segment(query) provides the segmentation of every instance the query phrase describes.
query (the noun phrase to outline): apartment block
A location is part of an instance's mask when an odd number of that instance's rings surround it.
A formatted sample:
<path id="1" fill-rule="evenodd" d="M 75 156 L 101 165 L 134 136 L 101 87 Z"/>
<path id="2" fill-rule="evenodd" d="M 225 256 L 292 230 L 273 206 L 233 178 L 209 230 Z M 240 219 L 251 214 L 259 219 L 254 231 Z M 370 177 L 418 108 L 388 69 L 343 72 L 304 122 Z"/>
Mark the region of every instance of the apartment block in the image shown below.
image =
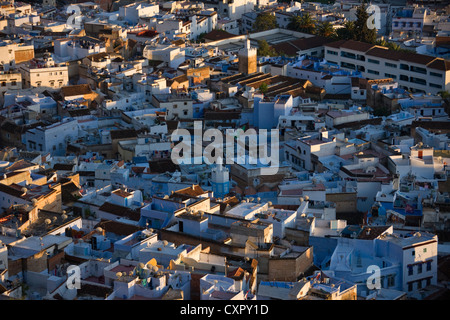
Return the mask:
<path id="1" fill-rule="evenodd" d="M 400 88 L 414 92 L 427 93 L 435 94 L 441 91 L 450 90 L 450 61 L 444 59 L 431 56 L 413 53 L 407 53 L 388 49 L 384 47 L 351 40 L 341 40 L 331 43 L 325 44 L 325 58 L 328 62 L 335 63 L 345 70 L 349 70 L 369 80 L 391 78 L 398 83 Z"/>

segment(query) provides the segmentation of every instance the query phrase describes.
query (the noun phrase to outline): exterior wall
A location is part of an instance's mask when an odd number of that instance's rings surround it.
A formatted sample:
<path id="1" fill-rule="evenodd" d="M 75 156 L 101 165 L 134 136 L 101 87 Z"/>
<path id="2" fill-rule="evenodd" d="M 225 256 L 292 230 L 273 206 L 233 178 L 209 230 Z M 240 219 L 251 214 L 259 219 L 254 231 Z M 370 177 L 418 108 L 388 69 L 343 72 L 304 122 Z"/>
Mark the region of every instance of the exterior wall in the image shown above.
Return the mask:
<path id="1" fill-rule="evenodd" d="M 399 86 L 410 89 L 423 91 L 427 93 L 437 94 L 440 91 L 450 89 L 450 75 L 449 71 L 436 70 L 423 65 L 401 60 L 397 61 L 367 55 L 363 52 L 349 49 L 333 48 L 325 46 L 325 60 L 330 61 L 337 62 L 341 68 L 348 70 L 360 70 L 363 77 L 369 79 L 377 79 L 392 78 L 399 83 Z M 414 72 L 410 71 L 411 67 L 419 67 L 425 69 L 424 73 Z M 341 52 L 347 52 L 355 55 L 355 59 L 341 56 Z M 417 81 L 425 81 L 423 85 L 417 82 L 411 82 L 411 77 L 421 79 Z M 407 69 L 403 70 L 401 64 L 407 66 Z M 436 76 L 437 73 L 441 76 Z"/>
<path id="2" fill-rule="evenodd" d="M 231 19 L 231 20 L 240 19 L 244 13 L 252 12 L 257 4 L 257 0 L 239 0 L 233 1 L 223 0 L 219 2 L 218 13 L 223 17 L 225 16 Z"/>
<path id="3" fill-rule="evenodd" d="M 22 86 L 25 88 L 36 88 L 41 87 L 43 90 L 51 88 L 53 89 L 62 87 L 68 85 L 69 81 L 68 70 L 68 66 L 62 67 L 57 67 L 41 68 L 31 69 L 23 65 L 20 69 L 22 76 Z"/>
<path id="4" fill-rule="evenodd" d="M 6 91 L 13 90 L 18 90 L 22 89 L 22 77 L 21 73 L 11 72 L 1 72 L 0 75 L 0 96 L 1 101 L 0 102 L 3 103 L 3 95 Z"/>
<path id="5" fill-rule="evenodd" d="M 17 64 L 28 61 L 34 58 L 34 49 L 35 48 L 31 49 L 32 48 L 26 49 L 19 48 L 15 50 L 15 63 Z"/>
<path id="6" fill-rule="evenodd" d="M 43 151 L 50 152 L 55 155 L 65 155 L 65 150 L 68 140 L 73 141 L 78 138 L 78 122 L 75 120 L 62 122 L 61 123 L 44 128 L 37 128 L 29 130 L 25 133 L 25 138 L 26 147 L 30 150 Z"/>
<path id="7" fill-rule="evenodd" d="M 309 231 L 304 230 L 300 230 L 292 228 L 285 228 L 285 239 L 290 241 L 294 240 L 296 245 L 302 246 L 306 246 L 309 245 Z"/>
<path id="8" fill-rule="evenodd" d="M 5 70 L 10 70 L 8 69 L 13 68 L 19 63 L 31 60 L 34 56 L 34 47 L 27 45 L 21 45 L 12 43 L 0 47 L 0 61 L 3 65 Z"/>
<path id="9" fill-rule="evenodd" d="M 296 258 L 271 258 L 268 262 L 269 266 L 268 275 L 268 281 L 297 281 L 298 277 L 308 270 L 313 264 L 313 248 L 311 247 L 306 250 L 306 251 Z"/>
<path id="10" fill-rule="evenodd" d="M 357 194 L 355 193 L 334 193 L 332 194 L 327 194 L 326 197 L 326 201 L 334 202 L 336 205 L 336 213 L 347 212 L 354 212 L 356 215 L 357 209 Z"/>
<path id="11" fill-rule="evenodd" d="M 423 289 L 426 285 L 426 278 L 430 278 L 430 284 L 435 285 L 437 284 L 437 241 L 430 241 L 422 244 L 419 244 L 412 247 L 403 248 L 403 277 L 402 281 L 403 287 L 403 291 L 410 292 L 409 283 L 412 282 L 412 291 L 419 290 L 418 282 L 421 282 Z M 427 271 L 427 261 L 431 261 L 431 270 Z M 409 267 L 412 266 L 413 274 L 409 276 Z M 422 272 L 419 273 L 419 265 L 422 265 Z"/>

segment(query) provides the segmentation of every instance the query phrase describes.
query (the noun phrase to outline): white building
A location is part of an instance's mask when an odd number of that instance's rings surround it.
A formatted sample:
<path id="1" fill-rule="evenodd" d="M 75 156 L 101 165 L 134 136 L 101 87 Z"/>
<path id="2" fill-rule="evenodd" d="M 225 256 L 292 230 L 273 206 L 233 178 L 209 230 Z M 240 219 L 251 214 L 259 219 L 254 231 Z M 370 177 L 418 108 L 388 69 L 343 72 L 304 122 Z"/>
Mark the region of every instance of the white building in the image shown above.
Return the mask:
<path id="1" fill-rule="evenodd" d="M 11 69 L 16 67 L 16 64 L 23 62 L 28 61 L 34 58 L 34 45 L 29 45 L 22 43 L 17 43 L 5 40 L 5 41 L 0 42 L 0 61 L 2 65 L 4 70 L 7 71 Z"/>
<path id="2" fill-rule="evenodd" d="M 432 93 L 435 94 L 441 91 L 450 90 L 450 61 L 431 56 L 412 53 L 405 53 L 392 50 L 380 46 L 368 44 L 351 40 L 341 40 L 339 41 L 325 44 L 325 59 L 338 65 L 345 70 L 359 72 L 364 78 L 371 79 L 378 79 L 391 78 L 398 82 L 399 87 L 414 92 Z"/>
<path id="3" fill-rule="evenodd" d="M 151 17 L 159 13 L 159 5 L 150 4 L 150 3 L 141 2 L 139 3 L 134 3 L 127 5 L 119 7 L 119 17 L 131 24 L 137 24 L 140 18 L 147 17 Z"/>
<path id="4" fill-rule="evenodd" d="M 24 142 L 28 149 L 29 150 L 42 151 L 49 152 L 54 155 L 65 155 L 66 145 L 71 141 L 75 141 L 78 137 L 78 121 L 70 118 L 69 118 L 61 120 L 63 121 L 45 127 L 39 126 L 35 128 L 27 130 L 25 133 Z"/>
<path id="5" fill-rule="evenodd" d="M 143 51 L 143 56 L 150 60 L 157 60 L 166 62 L 172 68 L 177 68 L 181 63 L 185 61 L 185 51 L 181 48 L 176 46 L 168 45 L 170 46 L 158 45 L 146 45 Z"/>
<path id="6" fill-rule="evenodd" d="M 54 41 L 54 54 L 57 59 L 61 61 L 65 61 L 81 59 L 91 55 L 99 53 L 106 52 L 106 48 L 103 41 L 92 37 L 86 36 L 81 36 L 83 37 L 67 38 L 58 39 Z"/>
<path id="7" fill-rule="evenodd" d="M 21 72 L 22 76 L 22 88 L 37 88 L 41 90 L 52 89 L 56 89 L 60 88 L 69 84 L 69 73 L 67 65 L 56 65 L 51 57 L 49 57 L 42 62 L 36 61 L 32 61 L 29 63 L 20 65 L 19 71 Z"/>

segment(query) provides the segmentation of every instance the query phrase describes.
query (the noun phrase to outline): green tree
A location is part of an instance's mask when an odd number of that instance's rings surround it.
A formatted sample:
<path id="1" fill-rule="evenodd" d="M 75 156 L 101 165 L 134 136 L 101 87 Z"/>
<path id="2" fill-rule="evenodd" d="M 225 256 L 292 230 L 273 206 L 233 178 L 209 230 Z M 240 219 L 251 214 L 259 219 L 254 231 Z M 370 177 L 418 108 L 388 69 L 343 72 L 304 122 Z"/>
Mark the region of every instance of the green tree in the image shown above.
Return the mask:
<path id="1" fill-rule="evenodd" d="M 259 87 L 259 91 L 264 94 L 268 91 L 268 85 L 266 83 L 262 83 Z"/>
<path id="2" fill-rule="evenodd" d="M 369 13 L 366 11 L 367 7 L 364 1 L 357 9 L 356 14 L 355 28 L 354 33 L 355 31 L 356 40 L 359 41 L 374 44 L 377 38 L 377 29 L 371 29 L 367 26 L 367 22 L 369 18 Z"/>
<path id="3" fill-rule="evenodd" d="M 446 91 L 440 91 L 438 94 L 444 99 L 449 99 L 450 97 L 450 92 Z"/>
<path id="4" fill-rule="evenodd" d="M 318 24 L 316 30 L 315 34 L 321 36 L 329 38 L 332 38 L 336 36 L 336 34 L 335 30 L 333 26 L 330 22 L 326 21 Z"/>
<path id="5" fill-rule="evenodd" d="M 382 39 L 375 41 L 375 44 L 380 46 L 387 47 L 388 49 L 397 51 L 413 53 L 414 51 L 412 50 L 403 48 L 399 45 L 395 43 L 387 41 L 383 39 Z"/>
<path id="6" fill-rule="evenodd" d="M 297 16 L 292 16 L 289 23 L 287 27 L 288 29 L 296 31 L 305 33 L 314 34 L 316 27 L 316 20 L 312 18 L 312 17 L 309 13 L 305 13 L 302 15 Z"/>
<path id="7" fill-rule="evenodd" d="M 263 39 L 264 40 L 259 40 L 258 43 L 257 55 L 260 56 L 264 56 L 264 57 L 268 56 L 273 57 L 271 56 L 276 56 L 278 55 L 275 49 L 269 45 L 267 41 Z"/>
<path id="8" fill-rule="evenodd" d="M 256 32 L 264 31 L 274 29 L 278 27 L 278 25 L 276 21 L 276 17 L 268 12 L 263 12 L 259 14 L 258 15 L 253 25 L 253 31 Z"/>
<path id="9" fill-rule="evenodd" d="M 355 29 L 356 31 L 356 26 L 354 21 L 346 21 L 343 27 L 336 30 L 336 34 L 338 39 L 345 40 L 356 40 L 356 34 Z"/>

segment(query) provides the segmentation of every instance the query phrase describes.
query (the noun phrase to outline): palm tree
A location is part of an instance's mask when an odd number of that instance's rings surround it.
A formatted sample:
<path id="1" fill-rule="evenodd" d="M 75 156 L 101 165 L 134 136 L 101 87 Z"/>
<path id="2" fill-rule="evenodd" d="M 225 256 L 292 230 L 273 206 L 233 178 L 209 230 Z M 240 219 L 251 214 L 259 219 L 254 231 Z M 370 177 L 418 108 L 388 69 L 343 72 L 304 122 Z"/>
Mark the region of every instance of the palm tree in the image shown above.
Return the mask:
<path id="1" fill-rule="evenodd" d="M 291 20 L 287 27 L 288 29 L 300 32 L 312 34 L 314 33 L 316 26 L 316 22 L 309 13 L 306 13 L 300 16 L 295 16 L 291 17 Z"/>
<path id="2" fill-rule="evenodd" d="M 315 34 L 320 36 L 327 37 L 334 37 L 336 34 L 335 30 L 333 26 L 330 22 L 326 21 L 318 24 L 316 30 Z"/>
<path id="3" fill-rule="evenodd" d="M 344 40 L 356 40 L 356 26 L 354 21 L 346 21 L 344 24 L 343 28 L 341 28 L 337 29 L 336 33 L 339 39 Z"/>

